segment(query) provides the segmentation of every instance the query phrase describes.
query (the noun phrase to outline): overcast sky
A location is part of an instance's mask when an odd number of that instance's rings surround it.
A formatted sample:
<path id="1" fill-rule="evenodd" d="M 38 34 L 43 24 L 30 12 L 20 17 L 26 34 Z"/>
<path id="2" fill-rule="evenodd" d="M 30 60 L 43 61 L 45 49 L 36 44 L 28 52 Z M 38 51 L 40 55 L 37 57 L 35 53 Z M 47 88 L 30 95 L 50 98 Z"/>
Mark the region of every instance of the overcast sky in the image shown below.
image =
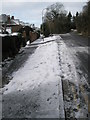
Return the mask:
<path id="1" fill-rule="evenodd" d="M 39 0 L 37 3 L 37 0 L 34 0 L 32 3 L 31 0 L 12 0 L 14 2 L 11 2 L 11 0 L 3 0 L 2 1 L 0 0 L 0 1 L 2 4 L 2 13 L 0 10 L 0 14 L 3 13 L 3 14 L 7 14 L 12 16 L 13 14 L 15 17 L 16 18 L 22 20 L 22 21 L 32 23 L 39 27 L 42 21 L 42 10 L 55 2 L 55 0 L 51 0 L 51 2 L 42 2 Z M 65 10 L 70 11 L 71 11 L 72 14 L 75 14 L 77 10 L 78 11 L 80 11 L 78 12 L 82 11 L 82 8 L 86 3 L 88 1 L 84 0 L 83 1 L 82 3 L 82 0 L 79 0 L 80 2 L 73 0 L 73 2 L 70 2 L 70 0 L 63 0 L 63 3 L 61 0 L 57 0 L 61 2 L 62 2 L 65 8 Z"/>

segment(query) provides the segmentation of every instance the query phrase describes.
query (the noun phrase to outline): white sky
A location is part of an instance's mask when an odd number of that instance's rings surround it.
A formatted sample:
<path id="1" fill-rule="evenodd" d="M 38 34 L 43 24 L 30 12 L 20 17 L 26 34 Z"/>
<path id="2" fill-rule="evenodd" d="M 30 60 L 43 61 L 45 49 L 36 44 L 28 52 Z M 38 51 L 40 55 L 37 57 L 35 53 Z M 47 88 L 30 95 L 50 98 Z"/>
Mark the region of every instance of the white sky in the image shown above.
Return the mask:
<path id="1" fill-rule="evenodd" d="M 72 14 L 75 14 L 78 10 L 79 12 L 82 11 L 82 7 L 86 4 L 87 0 L 79 0 L 79 3 L 78 0 L 72 0 L 74 1 L 68 0 L 56 0 L 58 1 L 54 0 L 33 0 L 33 3 L 32 0 L 0 0 L 0 3 L 2 3 L 0 7 L 1 11 L 0 9 L 0 14 L 3 13 L 3 14 L 14 15 L 15 17 L 16 18 L 17 18 L 25 22 L 33 23 L 37 26 L 39 27 L 42 22 L 42 10 L 55 2 L 60 1 L 58 2 L 62 2 L 65 8 L 65 10 L 70 11 L 71 11 Z"/>

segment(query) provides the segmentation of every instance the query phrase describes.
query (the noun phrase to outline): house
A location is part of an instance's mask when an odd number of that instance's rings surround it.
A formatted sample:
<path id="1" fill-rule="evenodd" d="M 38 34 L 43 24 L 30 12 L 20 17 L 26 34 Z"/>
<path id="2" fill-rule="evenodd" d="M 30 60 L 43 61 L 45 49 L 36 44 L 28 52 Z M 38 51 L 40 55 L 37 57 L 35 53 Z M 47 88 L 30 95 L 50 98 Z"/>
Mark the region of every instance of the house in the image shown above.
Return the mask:
<path id="1" fill-rule="evenodd" d="M 19 29 L 23 27 L 22 26 L 20 23 L 19 19 L 14 19 L 14 16 L 13 16 L 10 18 L 12 19 L 8 18 L 7 26 L 7 30 L 9 27 L 11 29 L 11 33 L 16 32 L 18 32 Z"/>
<path id="2" fill-rule="evenodd" d="M 6 23 L 8 18 L 6 14 L 1 14 L 0 17 L 0 23 Z"/>
<path id="3" fill-rule="evenodd" d="M 0 30 L 4 32 L 3 33 L 9 32 L 8 33 L 18 32 L 19 29 L 22 28 L 22 27 L 24 23 L 22 25 L 22 21 L 21 23 L 19 19 L 14 19 L 14 16 L 10 17 L 10 15 L 3 14 L 1 15 L 0 16 L 0 23 L 2 27 L 3 28 L 0 28 L 1 29 L 3 30 Z"/>
<path id="4" fill-rule="evenodd" d="M 0 17 L 0 32 L 1 34 L 4 30 L 5 32 L 5 28 L 1 25 L 6 24 L 8 18 L 6 14 L 1 14 Z"/>

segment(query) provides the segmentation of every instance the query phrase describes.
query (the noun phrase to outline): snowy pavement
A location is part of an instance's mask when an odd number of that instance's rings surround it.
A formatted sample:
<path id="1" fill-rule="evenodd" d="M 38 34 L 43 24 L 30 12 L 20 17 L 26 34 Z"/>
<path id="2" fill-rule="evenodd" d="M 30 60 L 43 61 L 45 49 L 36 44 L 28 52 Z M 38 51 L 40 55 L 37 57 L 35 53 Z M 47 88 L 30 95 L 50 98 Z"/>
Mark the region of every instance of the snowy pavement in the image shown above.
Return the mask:
<path id="1" fill-rule="evenodd" d="M 12 80 L 2 89 L 3 95 L 3 110 L 3 118 L 63 118 L 67 117 L 78 118 L 82 118 L 86 117 L 88 111 L 87 107 L 87 103 L 83 104 L 81 104 L 80 93 L 80 86 L 81 82 L 76 69 L 75 63 L 73 59 L 73 56 L 69 49 L 59 35 L 54 35 L 54 36 L 46 38 L 42 39 L 38 39 L 38 40 L 32 43 L 32 45 L 28 45 L 25 49 L 29 48 L 27 47 L 32 47 L 36 45 L 38 46 L 33 54 L 29 57 L 25 63 L 25 64 L 12 74 Z M 84 80 L 86 82 L 84 77 L 82 81 Z M 77 70 L 80 72 L 82 71 Z M 78 59 L 77 62 L 79 62 Z"/>
<path id="2" fill-rule="evenodd" d="M 3 91 L 3 100 L 4 98 L 3 105 L 3 116 L 7 118 L 7 117 L 11 118 L 12 117 L 21 118 L 25 117 L 44 118 L 64 118 L 64 109 L 63 102 L 62 85 L 60 75 L 60 71 L 59 60 L 57 43 L 54 41 L 52 42 L 52 40 L 55 40 L 60 36 L 57 36 L 51 39 L 49 38 L 48 39 L 44 39 L 44 43 L 46 41 L 51 41 L 51 42 L 40 45 L 39 46 L 34 53 L 34 54 L 31 55 L 25 63 L 23 67 L 21 67 L 18 71 L 13 73 L 13 78 L 9 83 L 9 84 L 4 87 L 2 91 Z M 26 105 L 27 107 L 27 111 L 24 112 Z M 7 102 L 8 100 L 8 104 Z"/>

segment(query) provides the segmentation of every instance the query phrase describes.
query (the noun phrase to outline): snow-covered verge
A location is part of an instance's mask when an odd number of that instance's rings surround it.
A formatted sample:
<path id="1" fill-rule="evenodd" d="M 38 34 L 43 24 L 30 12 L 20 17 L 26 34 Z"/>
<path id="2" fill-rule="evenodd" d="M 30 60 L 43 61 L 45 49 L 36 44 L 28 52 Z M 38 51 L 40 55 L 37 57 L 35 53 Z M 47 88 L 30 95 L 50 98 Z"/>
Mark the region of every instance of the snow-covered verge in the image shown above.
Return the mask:
<path id="1" fill-rule="evenodd" d="M 83 86 L 83 85 L 87 84 L 84 76 L 83 75 L 83 74 L 79 67 L 77 71 L 77 69 L 75 63 L 76 62 L 80 68 L 80 64 L 78 59 L 74 60 L 76 58 L 72 56 L 75 56 L 74 52 L 70 51 L 74 48 L 70 49 L 69 49 L 63 41 L 64 40 L 61 40 L 58 45 L 59 49 L 60 59 L 60 63 L 62 74 L 61 72 L 61 77 L 63 85 L 64 102 L 65 111 L 66 113 L 66 117 L 71 118 L 69 117 L 78 118 L 87 118 L 88 110 L 88 98 L 85 92 L 85 90 Z M 78 73 L 79 71 L 81 75 L 82 74 L 80 78 L 78 75 Z M 79 48 L 76 48 L 76 52 L 77 50 Z M 81 51 L 83 51 L 82 48 Z"/>

